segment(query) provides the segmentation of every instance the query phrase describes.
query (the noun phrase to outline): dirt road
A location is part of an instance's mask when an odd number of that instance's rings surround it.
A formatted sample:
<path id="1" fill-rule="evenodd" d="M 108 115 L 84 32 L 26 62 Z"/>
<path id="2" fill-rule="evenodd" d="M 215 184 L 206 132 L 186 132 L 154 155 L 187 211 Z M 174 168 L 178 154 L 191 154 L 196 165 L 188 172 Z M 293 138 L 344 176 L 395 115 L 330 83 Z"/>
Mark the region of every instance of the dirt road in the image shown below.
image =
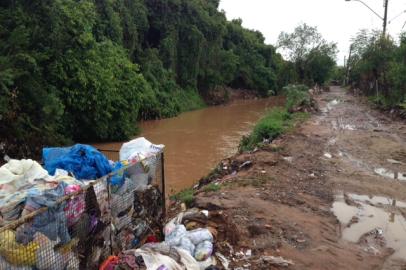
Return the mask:
<path id="1" fill-rule="evenodd" d="M 321 111 L 302 124 L 294 131 L 285 135 L 267 147 L 253 153 L 238 155 L 222 163 L 222 169 L 228 173 L 238 169 L 238 173 L 225 174 L 217 180 L 222 186 L 220 191 L 199 193 L 196 199 L 196 206 L 212 210 L 212 219 L 219 225 L 217 247 L 231 262 L 231 267 L 243 269 L 281 269 L 270 256 L 281 257 L 292 262 L 287 269 L 406 269 L 406 127 L 404 123 L 391 120 L 338 87 L 333 87 L 330 91 L 317 97 Z"/>

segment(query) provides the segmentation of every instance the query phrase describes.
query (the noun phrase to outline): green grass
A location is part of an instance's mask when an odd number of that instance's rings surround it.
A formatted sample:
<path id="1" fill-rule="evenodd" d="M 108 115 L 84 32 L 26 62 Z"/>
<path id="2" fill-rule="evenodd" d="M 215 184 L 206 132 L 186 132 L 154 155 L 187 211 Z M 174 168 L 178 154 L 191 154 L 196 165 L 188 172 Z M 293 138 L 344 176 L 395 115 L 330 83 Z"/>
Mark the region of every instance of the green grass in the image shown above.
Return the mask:
<path id="1" fill-rule="evenodd" d="M 248 136 L 244 136 L 240 143 L 239 148 L 240 152 L 248 151 L 252 151 L 256 147 L 261 146 L 264 139 L 269 140 L 270 142 L 282 134 L 292 129 L 296 123 L 301 122 L 305 120 L 309 117 L 309 113 L 302 113 L 302 112 L 290 114 L 285 108 L 278 107 L 273 109 L 266 114 L 256 125 L 252 133 Z"/>
<path id="2" fill-rule="evenodd" d="M 221 188 L 221 186 L 217 184 L 213 183 L 211 183 L 206 186 L 204 186 L 202 190 L 205 192 L 215 192 L 220 190 Z"/>
<path id="3" fill-rule="evenodd" d="M 194 191 L 192 188 L 188 188 L 172 196 L 171 197 L 172 200 L 176 200 L 186 204 L 188 206 L 190 206 L 194 201 Z"/>

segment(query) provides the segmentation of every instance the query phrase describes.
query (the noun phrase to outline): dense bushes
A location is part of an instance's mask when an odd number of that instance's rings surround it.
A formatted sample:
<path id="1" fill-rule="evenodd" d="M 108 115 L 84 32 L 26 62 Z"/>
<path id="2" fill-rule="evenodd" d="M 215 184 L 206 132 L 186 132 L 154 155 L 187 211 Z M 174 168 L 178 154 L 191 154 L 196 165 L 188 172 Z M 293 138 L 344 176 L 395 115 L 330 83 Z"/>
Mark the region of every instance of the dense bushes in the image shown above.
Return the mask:
<path id="1" fill-rule="evenodd" d="M 265 45 L 264 38 L 261 33 L 243 28 L 240 20 L 227 21 L 224 13 L 218 11 L 219 0 L 202 1 L 198 0 L 82 0 L 49 0 L 41 1 L 5 0 L 0 3 L 0 147 L 13 156 L 19 157 L 36 152 L 43 145 L 68 143 L 73 140 L 87 141 L 124 139 L 136 133 L 136 120 L 174 116 L 183 111 L 204 107 L 202 99 L 216 87 L 227 86 L 250 89 L 264 96 L 284 83 L 276 81 L 284 62 L 273 46 Z"/>
<path id="2" fill-rule="evenodd" d="M 311 106 L 311 98 L 309 93 L 308 92 L 308 87 L 304 85 L 289 85 L 283 88 L 283 93 L 286 97 L 286 106 L 285 104 L 286 109 L 290 112 L 296 108 L 299 107 L 307 107 Z"/>
<path id="3" fill-rule="evenodd" d="M 352 54 L 348 62 L 349 78 L 349 82 L 353 87 L 361 89 L 364 94 L 370 96 L 373 101 L 379 105 L 386 108 L 400 106 L 402 107 L 406 102 L 406 35 L 401 35 L 398 45 L 391 37 L 383 37 L 380 31 L 373 31 L 361 30 L 353 40 L 351 47 Z"/>

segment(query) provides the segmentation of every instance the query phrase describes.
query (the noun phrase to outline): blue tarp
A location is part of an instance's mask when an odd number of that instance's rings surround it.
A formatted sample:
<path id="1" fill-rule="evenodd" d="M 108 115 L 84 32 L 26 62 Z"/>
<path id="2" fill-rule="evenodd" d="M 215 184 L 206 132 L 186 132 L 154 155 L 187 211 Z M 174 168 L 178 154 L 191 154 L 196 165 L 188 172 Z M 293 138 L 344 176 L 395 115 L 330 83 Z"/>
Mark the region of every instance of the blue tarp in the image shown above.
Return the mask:
<path id="1" fill-rule="evenodd" d="M 69 172 L 78 180 L 95 180 L 108 174 L 113 170 L 107 158 L 95 148 L 88 145 L 77 144 L 71 147 L 61 148 L 43 148 L 43 159 L 45 168 L 51 176 L 55 174 L 56 169 L 62 169 Z"/>

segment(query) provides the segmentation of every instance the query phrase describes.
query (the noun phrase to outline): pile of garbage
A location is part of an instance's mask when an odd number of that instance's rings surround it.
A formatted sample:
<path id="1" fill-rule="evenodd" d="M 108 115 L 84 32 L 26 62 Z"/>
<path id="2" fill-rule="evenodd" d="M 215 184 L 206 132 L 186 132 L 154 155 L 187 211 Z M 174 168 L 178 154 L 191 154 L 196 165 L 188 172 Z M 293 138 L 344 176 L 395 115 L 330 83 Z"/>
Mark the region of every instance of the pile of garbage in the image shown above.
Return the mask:
<path id="1" fill-rule="evenodd" d="M 158 217 L 162 212 L 162 195 L 159 190 L 151 185 L 156 175 L 158 154 L 163 151 L 164 145 L 154 145 L 143 137 L 124 144 L 120 150 L 120 161 L 114 162 L 109 160 L 93 146 L 79 144 L 63 148 L 43 148 L 43 167 L 36 161 L 28 159 L 17 160 L 9 159 L 6 164 L 0 167 L 0 269 L 24 270 L 29 269 L 47 270 L 54 269 L 92 269 L 99 266 L 100 262 L 110 254 L 112 247 L 122 250 L 138 246 L 141 237 L 149 227 L 153 217 Z"/>
<path id="2" fill-rule="evenodd" d="M 128 250 L 124 251 L 120 256 L 106 260 L 100 268 L 100 270 L 142 269 L 153 270 L 179 270 L 183 269 L 194 270 L 210 270 L 219 269 L 217 265 L 220 261 L 222 269 L 228 267 L 228 262 L 222 254 L 214 252 L 214 242 L 217 235 L 217 231 L 215 227 L 210 226 L 209 217 L 209 212 L 204 210 L 192 209 L 179 214 L 165 225 L 163 230 L 164 234 L 164 242 L 151 241 L 143 245 L 141 248 Z"/>

